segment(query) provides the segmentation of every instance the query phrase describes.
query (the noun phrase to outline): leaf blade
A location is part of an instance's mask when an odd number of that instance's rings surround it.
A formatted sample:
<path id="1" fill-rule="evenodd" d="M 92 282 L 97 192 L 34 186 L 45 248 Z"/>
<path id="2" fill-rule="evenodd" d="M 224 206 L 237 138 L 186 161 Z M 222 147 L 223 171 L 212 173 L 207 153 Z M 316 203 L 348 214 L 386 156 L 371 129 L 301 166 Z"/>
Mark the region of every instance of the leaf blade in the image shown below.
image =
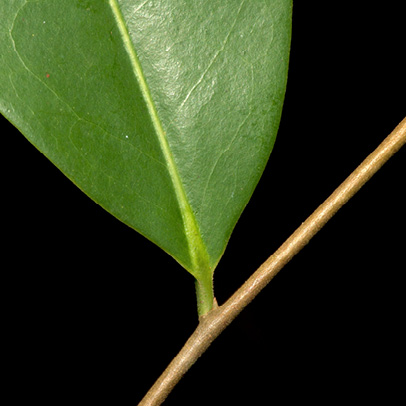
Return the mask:
<path id="1" fill-rule="evenodd" d="M 209 279 L 224 250 L 234 225 L 251 195 L 269 156 L 276 134 L 286 81 L 290 28 L 291 1 L 271 0 L 256 2 L 215 1 L 187 2 L 180 0 L 164 2 L 145 2 L 125 0 L 59 2 L 49 1 L 34 2 L 22 0 L 0 6 L 0 10 L 6 17 L 1 28 L 0 107 L 2 112 L 83 191 L 117 217 L 160 246 L 199 279 Z M 273 32 L 278 25 L 283 27 L 277 35 Z"/>

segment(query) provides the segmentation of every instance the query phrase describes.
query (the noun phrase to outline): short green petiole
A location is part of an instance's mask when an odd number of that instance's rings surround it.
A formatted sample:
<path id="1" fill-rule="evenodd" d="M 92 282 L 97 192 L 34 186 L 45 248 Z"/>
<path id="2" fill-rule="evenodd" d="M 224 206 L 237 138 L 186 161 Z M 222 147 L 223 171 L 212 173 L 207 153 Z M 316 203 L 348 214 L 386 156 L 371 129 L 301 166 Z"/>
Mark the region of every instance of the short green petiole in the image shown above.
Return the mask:
<path id="1" fill-rule="evenodd" d="M 210 310 L 217 306 L 217 303 L 214 296 L 213 285 L 213 279 L 211 274 L 204 278 L 196 279 L 195 282 L 197 302 L 197 307 L 199 318 L 200 318 L 208 314 Z"/>

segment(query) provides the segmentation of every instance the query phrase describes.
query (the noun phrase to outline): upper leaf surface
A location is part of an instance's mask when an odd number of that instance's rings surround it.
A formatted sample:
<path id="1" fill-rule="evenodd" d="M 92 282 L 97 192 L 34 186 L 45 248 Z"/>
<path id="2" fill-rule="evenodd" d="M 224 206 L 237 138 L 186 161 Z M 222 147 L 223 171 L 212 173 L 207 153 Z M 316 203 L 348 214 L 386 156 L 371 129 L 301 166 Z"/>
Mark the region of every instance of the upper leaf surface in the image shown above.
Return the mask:
<path id="1" fill-rule="evenodd" d="M 251 2 L 243 0 L 161 1 L 112 0 L 96 1 L 17 0 L 0 4 L 0 109 L 23 133 L 87 194 L 109 211 L 159 245 L 198 278 L 209 267 L 214 268 L 222 254 L 235 223 L 249 199 L 263 170 L 273 145 L 280 117 L 286 81 L 290 35 L 291 0 L 266 0 Z"/>

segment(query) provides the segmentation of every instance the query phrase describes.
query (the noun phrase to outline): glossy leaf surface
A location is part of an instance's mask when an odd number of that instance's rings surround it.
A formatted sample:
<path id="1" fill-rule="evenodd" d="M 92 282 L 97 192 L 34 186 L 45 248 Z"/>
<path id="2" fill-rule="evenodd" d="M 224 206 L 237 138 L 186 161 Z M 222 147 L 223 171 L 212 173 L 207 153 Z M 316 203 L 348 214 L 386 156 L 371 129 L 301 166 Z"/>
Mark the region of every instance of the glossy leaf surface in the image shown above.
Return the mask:
<path id="1" fill-rule="evenodd" d="M 278 128 L 286 82 L 290 38 L 291 0 L 200 0 L 149 0 L 15 0 L 0 2 L 0 111 L 42 152 L 89 196 L 118 218 L 144 235 L 170 254 L 199 280 L 210 277 L 223 252 L 237 220 L 252 194 L 270 154 Z"/>

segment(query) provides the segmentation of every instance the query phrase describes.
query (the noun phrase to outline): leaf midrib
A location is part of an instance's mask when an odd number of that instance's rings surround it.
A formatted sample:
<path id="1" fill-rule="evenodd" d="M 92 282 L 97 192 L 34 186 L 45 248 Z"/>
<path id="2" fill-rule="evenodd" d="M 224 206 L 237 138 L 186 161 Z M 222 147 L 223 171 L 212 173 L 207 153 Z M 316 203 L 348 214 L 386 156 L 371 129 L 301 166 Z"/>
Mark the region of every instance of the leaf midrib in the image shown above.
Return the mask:
<path id="1" fill-rule="evenodd" d="M 171 150 L 148 85 L 135 49 L 130 37 L 124 18 L 122 14 L 117 0 L 108 0 L 118 27 L 126 51 L 130 60 L 134 75 L 138 83 L 145 102 L 160 145 L 172 183 L 181 213 L 192 266 L 193 269 L 188 269 L 196 278 L 205 277 L 204 273 L 208 271 L 210 262 L 209 257 L 198 226 L 196 219 L 189 202 L 182 182 Z"/>

